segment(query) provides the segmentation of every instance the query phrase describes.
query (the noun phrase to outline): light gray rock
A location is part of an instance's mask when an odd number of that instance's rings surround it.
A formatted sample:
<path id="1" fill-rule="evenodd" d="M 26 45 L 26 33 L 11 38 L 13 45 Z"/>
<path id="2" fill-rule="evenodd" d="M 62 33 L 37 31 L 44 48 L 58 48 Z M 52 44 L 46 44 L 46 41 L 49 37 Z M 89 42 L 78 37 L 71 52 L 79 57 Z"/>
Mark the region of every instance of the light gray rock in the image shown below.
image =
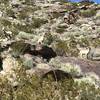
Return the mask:
<path id="1" fill-rule="evenodd" d="M 96 62 L 98 61 L 92 61 L 84 59 L 77 58 L 73 57 L 57 57 L 52 59 L 51 59 L 50 63 L 49 61 L 50 65 L 54 65 L 53 66 L 63 69 L 62 68 L 65 70 L 70 72 L 70 73 L 72 72 L 68 69 L 70 68 L 73 72 L 74 69 L 74 72 L 77 72 L 73 74 L 80 76 L 78 75 L 83 75 L 83 76 L 88 73 L 92 72 L 95 73 L 99 78 L 100 76 L 100 61 Z"/>
<path id="2" fill-rule="evenodd" d="M 90 47 L 90 49 L 87 55 L 87 58 L 91 60 L 100 61 L 100 47 L 94 48 L 95 47 Z"/>
<path id="3" fill-rule="evenodd" d="M 15 69 L 19 67 L 19 65 L 18 60 L 17 62 L 15 58 L 13 58 L 9 53 L 4 60 L 3 58 L 3 71 L 6 72 L 11 72 Z"/>

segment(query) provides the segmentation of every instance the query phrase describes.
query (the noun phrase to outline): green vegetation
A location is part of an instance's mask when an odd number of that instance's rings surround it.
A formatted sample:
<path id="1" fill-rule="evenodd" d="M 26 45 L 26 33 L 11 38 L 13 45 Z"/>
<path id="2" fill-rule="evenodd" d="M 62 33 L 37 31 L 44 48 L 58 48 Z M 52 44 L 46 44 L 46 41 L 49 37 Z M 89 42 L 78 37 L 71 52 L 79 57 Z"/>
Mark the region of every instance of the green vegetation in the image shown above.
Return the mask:
<path id="1" fill-rule="evenodd" d="M 56 44 L 55 42 L 55 47 L 54 47 L 57 54 L 61 56 L 72 56 L 77 57 L 79 52 L 79 51 L 76 46 L 77 42 L 75 41 L 74 37 L 70 37 L 70 39 L 65 41 L 61 40 L 58 40 Z M 73 38 L 73 39 L 72 40 L 72 38 Z"/>
<path id="2" fill-rule="evenodd" d="M 95 15 L 96 15 L 96 11 L 91 9 L 87 9 L 89 10 L 84 10 L 86 11 L 82 10 L 81 11 L 80 13 L 82 17 L 91 17 Z"/>
<path id="3" fill-rule="evenodd" d="M 51 35 L 53 34 L 47 33 L 46 33 L 44 37 L 43 42 L 45 45 L 51 45 L 51 44 L 55 39 L 56 38 Z"/>
<path id="4" fill-rule="evenodd" d="M 100 100 L 100 89 L 99 85 L 100 85 L 99 79 L 97 80 L 93 77 L 88 79 L 87 76 L 77 79 L 73 77 L 76 75 L 81 74 L 81 70 L 79 66 L 75 62 L 75 66 L 68 63 L 62 63 L 58 58 L 62 59 L 63 57 L 68 58 L 74 58 L 79 60 L 79 50 L 77 47 L 78 44 L 81 47 L 87 47 L 91 46 L 96 47 L 100 47 L 100 40 L 99 36 L 100 30 L 100 10 L 95 10 L 90 7 L 90 9 L 83 10 L 79 10 L 84 4 L 89 5 L 92 4 L 88 2 L 74 3 L 66 2 L 63 0 L 52 0 L 52 4 L 48 3 L 49 4 L 45 5 L 41 3 L 34 3 L 38 0 L 19 0 L 15 2 L 11 2 L 14 0 L 0 0 L 0 59 L 3 58 L 3 60 L 10 58 L 9 55 L 12 56 L 12 63 L 16 64 L 16 66 L 20 68 L 14 68 L 14 70 L 10 72 L 6 73 L 0 72 L 0 100 Z M 34 44 L 38 47 L 38 40 L 41 39 L 42 35 L 44 35 L 42 41 L 41 45 L 46 45 L 55 51 L 58 57 L 52 58 L 48 63 L 43 59 L 42 59 L 41 55 L 37 56 L 29 55 L 28 57 L 26 54 L 24 59 L 23 51 L 30 48 L 30 44 L 34 45 Z M 72 75 L 72 79 L 63 79 L 59 81 L 54 81 L 53 75 L 49 75 L 45 78 L 41 78 L 40 73 L 33 74 L 36 68 L 38 68 L 38 63 L 40 68 L 45 67 L 48 71 L 48 67 L 60 68 L 59 69 L 69 73 Z M 16 40 L 17 42 L 12 43 L 12 45 L 9 44 L 10 39 L 5 39 L 7 38 L 7 34 L 11 36 L 11 40 Z M 72 15 L 68 17 L 67 13 L 74 10 L 77 10 Z M 11 51 L 6 48 L 6 43 L 8 43 L 8 45 L 11 49 Z M 82 66 L 84 65 L 84 61 L 88 62 L 86 59 L 82 61 Z M 7 59 L 5 63 L 10 63 Z M 15 63 L 18 59 L 18 65 Z M 95 8 L 95 4 L 91 6 Z M 66 20 L 70 20 L 68 24 Z M 35 52 L 42 52 L 42 51 L 42 50 Z M 86 66 L 88 67 L 92 64 L 90 64 Z M 96 5 L 99 8 L 100 5 Z M 45 53 L 44 49 L 43 53 Z M 5 43 L 4 45 L 1 44 Z M 48 56 L 49 54 L 45 55 Z M 1 62 L 0 68 L 2 63 Z M 45 71 L 44 69 L 41 70 Z M 33 53 L 30 49 L 30 51 Z M 13 60 L 14 57 L 14 62 Z"/>
<path id="5" fill-rule="evenodd" d="M 0 99 L 3 100 L 33 100 L 34 97 L 34 100 L 46 100 L 44 99 L 51 100 L 60 100 L 58 99 L 64 100 L 68 99 L 69 100 L 78 100 L 76 99 L 85 100 L 91 100 L 89 99 L 95 100 L 99 100 L 100 98 L 100 88 L 96 88 L 94 85 L 90 85 L 89 83 L 82 82 L 79 84 L 78 82 L 74 82 L 71 80 L 66 79 L 60 82 L 58 82 L 50 81 L 50 78 L 48 79 L 41 80 L 38 76 L 32 75 L 27 75 L 24 69 L 19 69 L 15 71 L 15 75 L 17 76 L 15 82 L 16 82 L 19 84 L 15 86 L 12 86 L 12 83 L 6 78 L 0 77 Z M 12 77 L 11 75 L 10 78 Z"/>

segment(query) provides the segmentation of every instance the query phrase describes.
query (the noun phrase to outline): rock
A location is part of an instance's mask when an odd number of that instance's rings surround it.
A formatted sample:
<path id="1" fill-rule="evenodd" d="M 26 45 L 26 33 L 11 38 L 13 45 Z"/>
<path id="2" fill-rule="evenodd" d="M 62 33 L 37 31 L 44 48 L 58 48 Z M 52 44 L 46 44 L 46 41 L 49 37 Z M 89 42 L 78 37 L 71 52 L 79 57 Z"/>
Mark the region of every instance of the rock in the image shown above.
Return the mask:
<path id="1" fill-rule="evenodd" d="M 94 21 L 97 26 L 100 26 L 100 19 L 97 19 L 95 20 Z"/>
<path id="2" fill-rule="evenodd" d="M 2 68 L 3 66 L 3 71 L 6 72 L 10 72 L 14 69 L 16 69 L 19 65 L 19 63 L 15 60 L 17 59 L 13 58 L 9 53 L 4 60 L 3 58 L 3 64 Z"/>
<path id="3" fill-rule="evenodd" d="M 53 68 L 51 66 L 45 63 L 39 63 L 41 64 L 37 64 L 37 68 L 42 69 L 49 70 L 47 69 Z"/>
<path id="4" fill-rule="evenodd" d="M 77 20 L 76 24 L 80 25 L 84 24 L 88 24 L 88 18 L 81 18 Z"/>
<path id="5" fill-rule="evenodd" d="M 21 40 L 19 41 L 17 41 L 11 45 L 12 52 L 11 53 L 14 58 L 15 56 L 15 58 L 20 56 L 21 55 L 26 54 L 24 53 L 29 53 L 31 51 L 31 47 L 32 45 L 28 43 L 24 43 L 26 42 Z"/>
<path id="6" fill-rule="evenodd" d="M 66 67 L 64 70 L 66 69 L 66 72 L 70 66 L 72 66 L 71 69 L 74 70 L 75 68 L 76 73 L 74 73 L 76 77 L 78 74 L 78 76 L 83 75 L 83 77 L 86 73 L 93 72 L 100 77 L 100 62 L 98 61 L 99 62 L 94 61 L 90 61 L 85 59 L 83 59 L 72 57 L 58 57 L 51 59 L 50 64 L 50 65 L 54 65 L 55 67 L 58 66 L 58 68 L 62 68 L 63 66 Z M 69 72 L 70 74 L 70 71 Z"/>
<path id="7" fill-rule="evenodd" d="M 95 48 L 94 47 L 90 47 L 90 49 L 87 55 L 87 57 L 89 60 L 100 61 L 100 48 L 99 47 Z"/>
<path id="8" fill-rule="evenodd" d="M 44 61 L 41 57 L 35 56 L 34 55 L 33 59 L 36 64 L 38 64 L 45 63 L 45 59 Z"/>
<path id="9" fill-rule="evenodd" d="M 26 73 L 29 75 L 35 75 L 37 69 L 36 68 L 32 69 L 34 68 L 26 70 Z"/>
<path id="10" fill-rule="evenodd" d="M 21 39 L 26 39 L 26 40 L 34 38 L 34 35 L 28 33 L 21 31 L 23 32 L 19 32 L 19 33 L 16 37 L 16 38 Z"/>

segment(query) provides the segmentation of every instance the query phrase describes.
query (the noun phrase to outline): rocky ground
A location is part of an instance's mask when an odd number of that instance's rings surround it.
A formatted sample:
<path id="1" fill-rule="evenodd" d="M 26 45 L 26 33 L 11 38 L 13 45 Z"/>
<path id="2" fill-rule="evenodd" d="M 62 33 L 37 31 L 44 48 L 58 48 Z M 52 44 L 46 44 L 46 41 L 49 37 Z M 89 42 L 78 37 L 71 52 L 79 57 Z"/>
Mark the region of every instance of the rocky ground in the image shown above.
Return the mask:
<path id="1" fill-rule="evenodd" d="M 6 0 L 8 1 L 1 0 L 0 3 L 0 60 L 0 70 L 1 68 L 0 76 L 4 83 L 3 78 L 8 82 L 8 87 L 10 83 L 12 88 L 15 87 L 19 88 L 21 84 L 27 84 L 24 78 L 31 80 L 33 75 L 38 76 L 42 81 L 46 78 L 49 79 L 49 75 L 51 75 L 53 79 L 53 82 L 57 82 L 62 81 L 66 79 L 71 79 L 78 84 L 87 84 L 87 88 L 89 83 L 89 89 L 94 86 L 96 90 L 94 91 L 99 91 L 100 83 L 100 5 L 92 3 L 75 3 L 65 2 L 53 0 L 49 1 L 36 0 L 28 0 L 30 1 L 25 0 L 19 1 L 21 0 Z M 62 97 L 57 95 L 58 98 L 54 99 L 51 95 L 52 93 L 46 95 L 50 95 L 50 99 L 45 97 L 41 98 L 37 97 L 34 100 L 82 100 L 82 94 L 78 95 L 76 93 L 76 97 L 70 98 L 69 93 L 67 99 Z M 1 100 L 20 100 L 20 99 L 12 97 L 14 99 L 11 99 L 12 94 L 7 93 L 10 95 L 9 99 L 3 97 L 1 92 L 0 96 Z M 93 90 L 91 90 L 95 96 L 96 99 L 91 98 L 94 100 L 99 100 L 100 98 L 99 92 L 95 92 L 98 94 L 94 94 Z M 91 99 L 87 91 L 86 90 L 86 94 L 84 94 L 87 98 L 89 100 Z M 84 88 L 79 85 L 80 89 L 75 85 L 79 91 Z M 26 99 L 22 99 L 23 100 L 32 100 L 34 99 L 30 98 Z M 59 93 L 61 92 L 56 89 L 52 91 L 58 91 Z M 13 90 L 14 93 L 18 93 L 17 91 Z M 63 90 L 61 85 L 61 90 Z M 82 91 L 78 93 L 83 93 Z M 48 88 L 46 87 L 44 90 Z M 18 81 L 23 80 L 25 81 Z M 29 77 L 26 76 L 29 75 Z M 74 85 L 73 86 L 74 89 Z"/>

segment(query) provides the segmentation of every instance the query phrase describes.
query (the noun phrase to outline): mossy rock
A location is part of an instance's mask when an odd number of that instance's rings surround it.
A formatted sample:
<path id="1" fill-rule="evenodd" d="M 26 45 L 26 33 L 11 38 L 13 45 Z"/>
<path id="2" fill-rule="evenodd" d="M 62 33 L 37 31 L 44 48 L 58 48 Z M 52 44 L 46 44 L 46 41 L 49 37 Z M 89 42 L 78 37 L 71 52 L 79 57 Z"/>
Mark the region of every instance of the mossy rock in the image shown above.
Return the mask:
<path id="1" fill-rule="evenodd" d="M 33 20 L 33 23 L 32 24 L 34 28 L 38 28 L 42 25 L 47 23 L 49 21 L 45 19 L 36 18 L 31 19 Z"/>
<path id="2" fill-rule="evenodd" d="M 11 52 L 14 57 L 18 57 L 19 55 L 23 54 L 26 49 L 30 48 L 30 44 L 24 43 L 24 41 L 18 41 L 16 42 L 11 45 L 12 51 L 13 52 Z"/>

